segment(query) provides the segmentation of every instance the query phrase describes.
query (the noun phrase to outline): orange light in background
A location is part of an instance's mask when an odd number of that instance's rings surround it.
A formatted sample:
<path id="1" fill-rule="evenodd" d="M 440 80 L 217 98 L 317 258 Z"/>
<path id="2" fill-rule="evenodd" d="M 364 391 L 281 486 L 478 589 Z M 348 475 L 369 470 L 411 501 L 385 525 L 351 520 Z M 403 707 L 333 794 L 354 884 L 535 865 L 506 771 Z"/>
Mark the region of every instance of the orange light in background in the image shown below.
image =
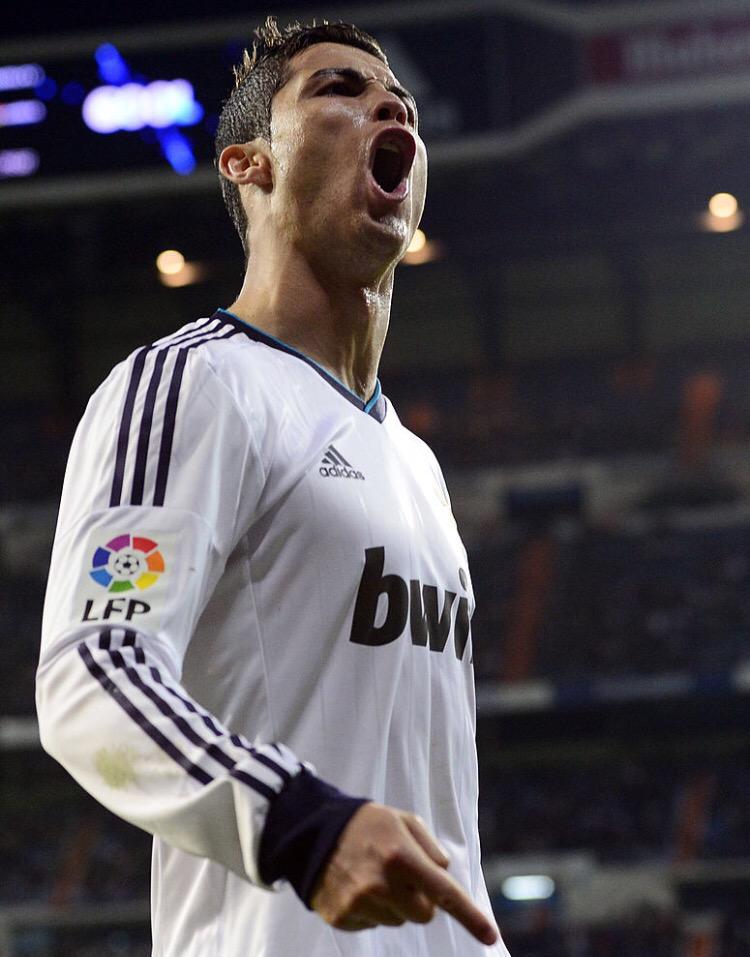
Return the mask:
<path id="1" fill-rule="evenodd" d="M 159 277 L 162 284 L 170 288 L 178 288 L 199 282 L 206 277 L 206 269 L 201 263 L 185 262 L 179 271 L 172 273 L 168 273 L 160 272 Z"/>
<path id="2" fill-rule="evenodd" d="M 175 275 L 179 273 L 185 265 L 185 257 L 178 250 L 169 249 L 161 252 L 156 259 L 156 267 L 160 274 L 165 275 Z"/>
<path id="3" fill-rule="evenodd" d="M 406 264 L 411 265 L 418 265 L 434 261 L 442 257 L 443 250 L 440 243 L 427 239 L 426 235 L 421 229 L 417 229 L 402 261 Z"/>
<path id="4" fill-rule="evenodd" d="M 739 209 L 739 204 L 737 198 L 731 194 L 727 193 L 716 193 L 710 200 L 708 206 L 709 211 L 713 216 L 723 219 L 728 219 L 736 215 Z"/>
<path id="5" fill-rule="evenodd" d="M 709 199 L 708 208 L 699 216 L 699 222 L 703 230 L 716 233 L 725 233 L 733 231 L 741 227 L 745 221 L 745 216 L 736 197 L 729 193 L 717 193 Z"/>
<path id="6" fill-rule="evenodd" d="M 440 417 L 437 409 L 429 399 L 424 398 L 412 401 L 404 407 L 404 420 L 412 431 L 423 437 L 430 437 L 436 434 L 440 427 Z"/>
<path id="7" fill-rule="evenodd" d="M 425 234 L 419 227 L 415 232 L 407 251 L 407 253 L 418 253 L 427 245 L 427 239 Z"/>
<path id="8" fill-rule="evenodd" d="M 170 249 L 162 251 L 156 258 L 156 264 L 161 284 L 170 288 L 177 288 L 202 281 L 208 272 L 204 264 L 186 261 L 184 255 L 179 251 Z"/>

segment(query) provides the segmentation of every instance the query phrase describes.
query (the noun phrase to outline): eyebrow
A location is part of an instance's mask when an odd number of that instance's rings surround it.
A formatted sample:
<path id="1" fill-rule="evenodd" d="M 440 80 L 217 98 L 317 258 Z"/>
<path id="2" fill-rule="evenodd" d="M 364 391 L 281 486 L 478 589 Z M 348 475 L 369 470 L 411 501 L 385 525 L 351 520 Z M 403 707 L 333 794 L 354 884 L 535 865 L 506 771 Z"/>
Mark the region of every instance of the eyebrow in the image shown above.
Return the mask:
<path id="1" fill-rule="evenodd" d="M 331 68 L 324 68 L 317 71 L 308 78 L 308 82 L 317 78 L 338 76 L 365 84 L 370 79 L 359 71 L 349 67 L 333 67 Z M 390 92 L 394 93 L 402 99 L 409 100 L 416 114 L 417 108 L 415 97 L 409 91 L 395 83 L 390 84 L 385 84 L 385 89 Z"/>

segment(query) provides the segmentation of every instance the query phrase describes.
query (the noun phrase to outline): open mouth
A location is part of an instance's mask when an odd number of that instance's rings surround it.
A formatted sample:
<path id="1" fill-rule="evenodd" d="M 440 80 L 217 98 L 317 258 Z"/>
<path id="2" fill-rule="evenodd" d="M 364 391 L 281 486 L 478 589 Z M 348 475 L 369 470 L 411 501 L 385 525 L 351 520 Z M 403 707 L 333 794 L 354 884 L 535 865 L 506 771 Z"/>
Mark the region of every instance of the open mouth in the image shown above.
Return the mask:
<path id="1" fill-rule="evenodd" d="M 389 129 L 377 136 L 371 150 L 370 168 L 376 185 L 386 194 L 406 194 L 406 182 L 412 167 L 416 151 L 416 144 L 414 138 L 408 131 L 401 129 Z"/>

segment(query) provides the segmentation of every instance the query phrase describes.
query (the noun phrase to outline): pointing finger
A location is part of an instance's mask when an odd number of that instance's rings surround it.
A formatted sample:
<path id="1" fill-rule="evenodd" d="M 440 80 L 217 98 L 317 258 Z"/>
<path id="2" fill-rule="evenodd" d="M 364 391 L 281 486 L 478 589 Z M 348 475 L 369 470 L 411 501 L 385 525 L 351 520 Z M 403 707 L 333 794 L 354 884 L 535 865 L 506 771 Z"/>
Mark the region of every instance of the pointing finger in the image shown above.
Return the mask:
<path id="1" fill-rule="evenodd" d="M 436 866 L 425 862 L 415 882 L 420 889 L 441 909 L 452 916 L 478 940 L 488 945 L 493 944 L 499 936 L 495 925 L 472 901 L 467 894 L 451 876 Z"/>

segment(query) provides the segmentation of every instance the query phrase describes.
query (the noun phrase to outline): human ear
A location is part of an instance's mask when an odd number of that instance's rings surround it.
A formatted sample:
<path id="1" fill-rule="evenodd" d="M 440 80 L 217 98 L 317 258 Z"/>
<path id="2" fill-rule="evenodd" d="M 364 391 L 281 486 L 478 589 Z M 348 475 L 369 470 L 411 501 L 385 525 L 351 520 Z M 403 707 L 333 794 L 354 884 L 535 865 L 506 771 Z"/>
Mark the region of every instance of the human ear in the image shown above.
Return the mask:
<path id="1" fill-rule="evenodd" d="M 244 144 L 233 144 L 226 147 L 219 156 L 218 168 L 221 175 L 238 186 L 254 185 L 267 192 L 273 187 L 273 179 L 270 152 L 266 143 L 258 139 Z"/>

